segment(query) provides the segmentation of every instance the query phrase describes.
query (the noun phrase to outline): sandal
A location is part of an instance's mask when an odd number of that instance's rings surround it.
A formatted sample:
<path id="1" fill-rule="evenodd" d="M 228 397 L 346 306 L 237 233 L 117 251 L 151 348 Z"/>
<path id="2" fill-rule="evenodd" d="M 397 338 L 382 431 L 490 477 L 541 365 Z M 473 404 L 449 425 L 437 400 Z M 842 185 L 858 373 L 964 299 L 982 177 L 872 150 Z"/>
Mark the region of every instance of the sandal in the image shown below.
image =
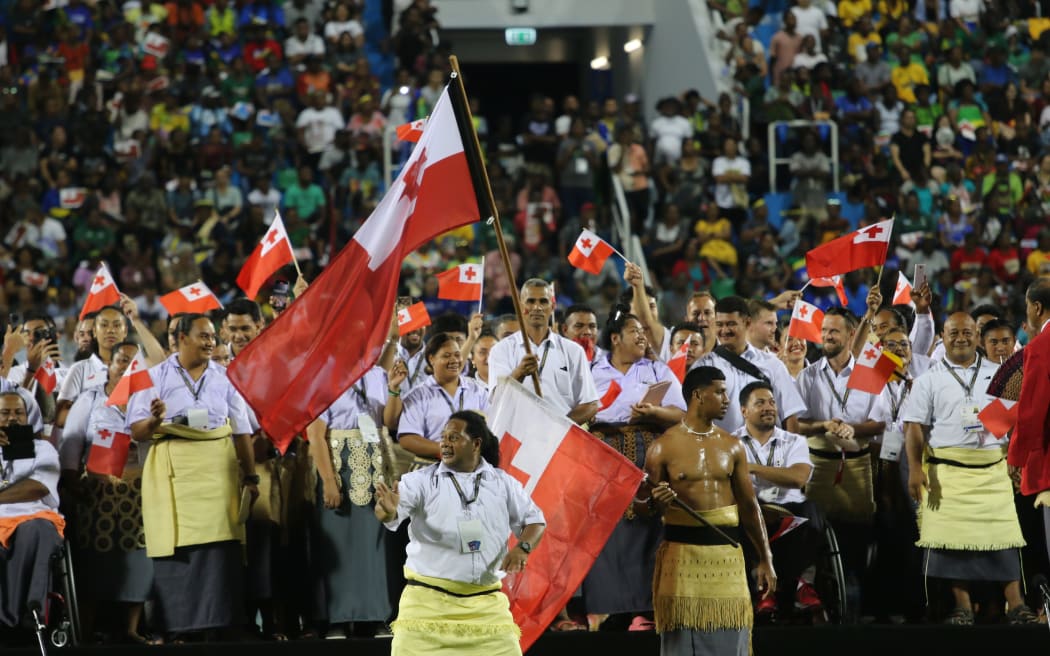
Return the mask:
<path id="1" fill-rule="evenodd" d="M 974 623 L 974 615 L 971 609 L 955 608 L 946 618 L 944 622 L 946 625 L 963 626 L 972 626 Z"/>
<path id="2" fill-rule="evenodd" d="M 572 619 L 568 618 L 557 621 L 552 627 L 552 631 L 564 632 L 583 631 L 587 631 L 587 627 Z"/>
<path id="3" fill-rule="evenodd" d="M 1041 624 L 1042 622 L 1038 616 L 1031 608 L 1026 605 L 1022 604 L 1008 611 L 1007 616 L 1008 624 L 1012 625 Z"/>

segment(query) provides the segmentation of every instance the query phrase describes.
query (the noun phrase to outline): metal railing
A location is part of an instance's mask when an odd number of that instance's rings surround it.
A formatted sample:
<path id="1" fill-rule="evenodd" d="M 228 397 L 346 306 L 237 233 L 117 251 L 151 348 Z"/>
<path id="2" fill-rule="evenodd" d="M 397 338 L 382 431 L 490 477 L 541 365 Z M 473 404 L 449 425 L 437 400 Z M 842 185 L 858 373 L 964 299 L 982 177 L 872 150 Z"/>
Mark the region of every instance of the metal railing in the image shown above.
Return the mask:
<path id="1" fill-rule="evenodd" d="M 613 195 L 611 206 L 614 232 L 626 257 L 641 268 L 645 284 L 652 285 L 649 271 L 640 238 L 632 232 L 630 213 L 622 184 L 615 173 L 610 172 L 611 184 Z"/>
<path id="2" fill-rule="evenodd" d="M 808 128 L 827 126 L 830 131 L 830 152 L 833 192 L 838 193 L 840 189 L 839 176 L 839 142 L 838 127 L 835 122 L 827 120 L 793 120 L 789 121 L 775 121 L 770 123 L 768 127 L 768 156 L 770 192 L 777 192 L 776 179 L 778 165 L 791 162 L 791 157 L 777 157 L 777 138 L 776 134 L 778 126 L 785 126 L 789 129 Z"/>

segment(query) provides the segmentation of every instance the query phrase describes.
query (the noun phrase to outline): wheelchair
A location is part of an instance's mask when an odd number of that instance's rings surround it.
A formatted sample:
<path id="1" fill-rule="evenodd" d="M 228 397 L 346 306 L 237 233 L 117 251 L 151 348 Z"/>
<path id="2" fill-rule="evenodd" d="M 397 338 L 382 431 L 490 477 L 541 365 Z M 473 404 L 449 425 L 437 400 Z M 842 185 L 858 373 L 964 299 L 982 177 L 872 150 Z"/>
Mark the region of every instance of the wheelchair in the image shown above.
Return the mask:
<path id="1" fill-rule="evenodd" d="M 79 620 L 74 569 L 69 542 L 65 540 L 51 557 L 52 571 L 52 591 L 48 596 L 46 609 L 37 630 L 42 645 L 46 643 L 59 649 L 80 644 L 82 639 Z"/>

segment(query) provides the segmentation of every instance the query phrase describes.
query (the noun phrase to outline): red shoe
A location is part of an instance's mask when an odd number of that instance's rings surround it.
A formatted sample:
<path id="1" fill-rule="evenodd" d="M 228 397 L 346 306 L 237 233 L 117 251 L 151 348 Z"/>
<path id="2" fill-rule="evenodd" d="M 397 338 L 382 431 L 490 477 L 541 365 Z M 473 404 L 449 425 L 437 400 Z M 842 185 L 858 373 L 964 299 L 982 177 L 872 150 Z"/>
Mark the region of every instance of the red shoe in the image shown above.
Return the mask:
<path id="1" fill-rule="evenodd" d="M 808 610 L 822 608 L 822 603 L 814 588 L 807 582 L 800 580 L 796 592 L 796 603 L 801 609 Z"/>
<path id="2" fill-rule="evenodd" d="M 777 601 L 774 594 L 769 595 L 760 599 L 756 608 L 756 614 L 760 616 L 771 617 L 777 612 Z"/>

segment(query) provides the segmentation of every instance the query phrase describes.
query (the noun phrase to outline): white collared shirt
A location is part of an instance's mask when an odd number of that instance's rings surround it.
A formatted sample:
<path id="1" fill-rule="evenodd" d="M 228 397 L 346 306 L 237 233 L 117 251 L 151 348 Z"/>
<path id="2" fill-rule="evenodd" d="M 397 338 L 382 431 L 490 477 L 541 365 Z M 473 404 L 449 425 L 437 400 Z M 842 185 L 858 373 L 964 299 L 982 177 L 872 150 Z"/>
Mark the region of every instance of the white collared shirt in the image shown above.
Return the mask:
<path id="1" fill-rule="evenodd" d="M 383 411 L 387 398 L 387 376 L 385 371 L 378 366 L 374 366 L 330 405 L 319 417 L 331 430 L 350 430 L 359 428 L 359 416 L 367 413 L 375 422 L 377 427 L 383 425 Z"/>
<path id="2" fill-rule="evenodd" d="M 904 408 L 911 393 L 902 381 L 890 381 L 877 398 L 871 412 L 871 419 L 885 423 L 884 432 L 891 431 L 904 432 L 903 424 Z"/>
<path id="3" fill-rule="evenodd" d="M 130 435 L 125 413 L 116 406 L 106 405 L 107 395 L 104 388 L 95 387 L 87 390 L 79 396 L 70 409 L 58 448 L 61 470 L 81 471 L 85 465 L 93 443 L 99 436 L 101 431 L 118 432 Z M 129 449 L 126 467 L 138 467 L 144 465 L 150 442 L 132 442 Z"/>
<path id="4" fill-rule="evenodd" d="M 807 440 L 803 436 L 774 427 L 773 435 L 763 445 L 750 436 L 745 425 L 731 433 L 741 440 L 749 463 L 779 468 L 789 468 L 797 464 L 805 464 L 812 467 Z M 778 486 L 752 473 L 751 477 L 757 498 L 762 502 L 778 504 L 804 502 L 806 498 L 801 489 Z"/>
<path id="5" fill-rule="evenodd" d="M 778 412 L 779 423 L 792 416 L 804 414 L 806 407 L 785 365 L 775 356 L 758 350 L 748 343 L 746 349 L 740 356 L 753 364 L 768 377 L 773 389 Z M 724 418 L 713 423 L 729 432 L 733 432 L 744 425 L 739 402 L 739 394 L 745 386 L 759 379 L 739 370 L 713 351 L 696 360 L 691 369 L 701 366 L 712 366 L 721 370 L 726 376 L 726 386 L 729 399 L 729 408 Z"/>
<path id="6" fill-rule="evenodd" d="M 626 373 L 622 373 L 612 365 L 608 356 L 603 356 L 600 360 L 596 359 L 591 369 L 599 394 L 604 396 L 614 381 L 620 385 L 620 392 L 609 406 L 599 411 L 595 417 L 594 422 L 625 423 L 631 421 L 631 410 L 633 405 L 640 402 L 652 384 L 665 381 L 671 384 L 660 403 L 661 407 L 673 407 L 686 410 L 680 383 L 668 366 L 662 362 L 643 358 L 633 363 Z"/>
<path id="7" fill-rule="evenodd" d="M 870 419 L 877 395 L 845 387 L 855 364 L 852 354 L 846 366 L 837 375 L 824 357 L 804 368 L 797 380 L 798 390 L 808 409 L 800 417 L 816 421 L 836 419 L 852 424 L 860 424 Z"/>
<path id="8" fill-rule="evenodd" d="M 104 386 L 108 379 L 108 367 L 95 353 L 88 358 L 75 363 L 70 367 L 66 376 L 59 389 L 58 400 L 73 402 L 86 389 L 98 386 Z"/>
<path id="9" fill-rule="evenodd" d="M 540 370 L 539 374 L 543 398 L 549 401 L 562 412 L 566 414 L 579 405 L 598 401 L 599 397 L 584 350 L 576 343 L 549 331 L 547 337 L 539 344 L 531 344 L 531 351 L 539 358 Z M 490 351 L 489 364 L 488 388 L 491 393 L 500 379 L 509 376 L 525 355 L 524 342 L 521 332 L 517 332 L 496 343 Z M 528 378 L 524 383 L 529 390 L 534 389 Z"/>
<path id="10" fill-rule="evenodd" d="M 408 374 L 400 387 L 400 391 L 402 398 L 418 386 L 424 383 L 428 375 L 425 370 L 427 365 L 425 355 L 425 347 L 420 347 L 414 355 L 409 355 L 408 350 L 399 343 L 397 344 L 397 357 L 406 363 L 406 367 Z"/>
<path id="11" fill-rule="evenodd" d="M 246 402 L 228 379 L 226 369 L 208 360 L 204 373 L 195 382 L 180 364 L 176 352 L 161 363 L 149 369 L 153 387 L 133 394 L 127 405 L 127 422 L 129 426 L 151 417 L 150 406 L 153 399 L 162 398 L 166 406 L 165 422 L 170 422 L 174 417 L 186 415 L 189 408 L 208 410 L 208 420 L 205 429 L 211 430 L 230 422 L 234 435 L 252 434 L 252 427 L 248 415 Z"/>
<path id="12" fill-rule="evenodd" d="M 467 377 L 460 377 L 456 394 L 451 397 L 437 382 L 432 376 L 428 375 L 424 382 L 413 390 L 407 397 L 403 397 L 403 410 L 398 424 L 397 437 L 406 434 L 416 434 L 434 442 L 439 442 L 445 426 L 453 413 L 463 410 L 473 410 L 484 413 L 488 406 L 489 396 L 486 386 L 475 379 Z"/>
<path id="13" fill-rule="evenodd" d="M 499 568 L 507 552 L 507 542 L 511 532 L 518 538 L 526 525 L 545 524 L 543 513 L 525 492 L 520 483 L 503 470 L 493 467 L 483 459 L 475 472 L 455 473 L 441 462 L 404 475 L 399 484 L 400 501 L 395 518 L 384 525 L 393 532 L 405 519 L 410 519 L 406 567 L 419 574 L 479 585 L 491 585 L 501 580 L 504 574 Z M 459 532 L 461 520 L 479 520 L 483 528 L 479 551 L 464 553 Z M 474 497 L 476 477 L 481 476 L 476 499 L 465 505 L 449 476 L 455 476 L 463 495 L 469 500 Z"/>
<path id="14" fill-rule="evenodd" d="M 0 491 L 24 479 L 33 479 L 46 487 L 48 493 L 42 498 L 32 501 L 9 503 L 0 503 L 0 518 L 18 517 L 48 510 L 57 511 L 59 498 L 57 487 L 59 480 L 59 462 L 58 453 L 52 445 L 45 440 L 34 440 L 35 458 L 5 461 L 0 450 Z"/>
<path id="15" fill-rule="evenodd" d="M 7 379 L 11 382 L 18 385 L 22 385 L 28 370 L 28 365 L 24 363 L 12 367 L 9 372 Z M 61 362 L 57 362 L 54 369 L 56 377 L 56 389 L 60 389 L 70 369 Z M 35 395 L 38 384 L 34 377 L 27 389 L 30 393 Z"/>
<path id="16" fill-rule="evenodd" d="M 986 431 L 963 431 L 962 411 L 967 395 L 956 376 L 968 385 L 979 362 L 980 366 L 970 396 L 975 406 L 983 410 L 994 398 L 985 392 L 999 366 L 985 358 L 979 358 L 968 367 L 961 367 L 944 360 L 935 362 L 931 368 L 914 382 L 903 412 L 903 421 L 920 424 L 930 427 L 929 446 L 933 448 L 958 447 L 981 449 L 1000 449 L 1005 443 Z"/>

